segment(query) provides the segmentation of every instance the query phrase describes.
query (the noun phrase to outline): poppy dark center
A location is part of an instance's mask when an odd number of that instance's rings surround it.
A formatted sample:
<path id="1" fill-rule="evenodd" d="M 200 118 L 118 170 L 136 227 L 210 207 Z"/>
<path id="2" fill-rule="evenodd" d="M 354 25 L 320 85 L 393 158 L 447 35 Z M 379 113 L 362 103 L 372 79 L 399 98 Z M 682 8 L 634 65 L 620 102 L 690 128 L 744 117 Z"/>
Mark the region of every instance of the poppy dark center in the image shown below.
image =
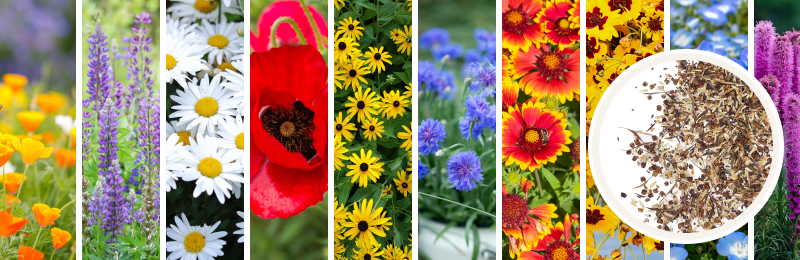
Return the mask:
<path id="1" fill-rule="evenodd" d="M 360 221 L 358 224 L 358 229 L 362 232 L 366 231 L 369 227 L 368 223 L 365 221 Z"/>
<path id="2" fill-rule="evenodd" d="M 402 187 L 405 189 L 406 188 L 408 188 L 408 184 L 406 183 L 402 183 Z"/>
<path id="3" fill-rule="evenodd" d="M 349 26 L 348 24 L 348 30 L 352 30 L 350 31 L 354 30 L 354 25 L 350 24 Z"/>
<path id="4" fill-rule="evenodd" d="M 351 77 L 355 77 L 357 75 L 357 71 L 353 69 L 349 70 L 349 76 Z"/>
<path id="5" fill-rule="evenodd" d="M 380 60 L 382 56 L 381 55 L 380 53 L 375 53 L 374 55 L 374 59 L 379 60 Z"/>
<path id="6" fill-rule="evenodd" d="M 369 168 L 368 164 L 366 163 L 361 163 L 359 167 L 359 169 L 363 172 L 367 171 Z"/>
<path id="7" fill-rule="evenodd" d="M 341 131 L 343 128 L 342 124 L 337 124 L 335 128 L 336 128 L 337 131 Z"/>
<path id="8" fill-rule="evenodd" d="M 365 104 L 364 101 L 358 101 L 357 106 L 358 109 L 363 109 L 365 108 Z"/>
<path id="9" fill-rule="evenodd" d="M 393 104 L 394 107 L 399 107 L 400 106 L 400 102 L 398 101 L 394 101 Z"/>
<path id="10" fill-rule="evenodd" d="M 286 105 L 268 106 L 264 111 L 261 117 L 262 126 L 269 134 L 275 138 L 291 153 L 299 152 L 308 160 L 318 156 L 313 146 L 313 131 L 316 129 L 313 121 L 314 116 L 314 112 L 306 107 L 301 101 L 295 101 L 294 103 Z"/>
<path id="11" fill-rule="evenodd" d="M 371 131 L 375 131 L 375 126 L 370 126 L 369 129 Z"/>
<path id="12" fill-rule="evenodd" d="M 340 50 L 344 50 L 348 47 L 347 46 L 344 42 L 339 42 L 338 45 L 338 49 Z"/>

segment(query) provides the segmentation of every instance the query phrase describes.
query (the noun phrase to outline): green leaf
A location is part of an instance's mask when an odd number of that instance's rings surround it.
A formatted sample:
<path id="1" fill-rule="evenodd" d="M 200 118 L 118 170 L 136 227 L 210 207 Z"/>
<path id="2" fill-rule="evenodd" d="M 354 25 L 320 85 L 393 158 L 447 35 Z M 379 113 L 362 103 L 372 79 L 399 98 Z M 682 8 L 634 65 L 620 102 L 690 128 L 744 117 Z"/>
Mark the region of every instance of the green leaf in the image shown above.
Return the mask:
<path id="1" fill-rule="evenodd" d="M 479 254 L 480 244 L 480 236 L 477 228 L 473 228 L 474 241 L 473 245 L 473 249 L 472 260 L 477 260 Z"/>
<path id="2" fill-rule="evenodd" d="M 552 189 L 557 189 L 561 188 L 561 184 L 559 180 L 554 176 L 552 172 L 545 168 L 542 168 L 541 171 L 542 174 L 545 179 L 550 185 Z"/>
<path id="3" fill-rule="evenodd" d="M 469 232 L 471 228 L 473 228 L 477 229 L 477 228 L 473 226 L 476 219 L 478 215 L 476 214 L 478 213 L 472 213 L 467 220 L 465 228 L 465 240 L 467 245 L 469 245 Z"/>
<path id="4" fill-rule="evenodd" d="M 369 10 L 371 10 L 377 12 L 378 10 L 375 6 L 375 5 L 367 1 L 363 0 L 359 0 L 354 3 L 358 6 L 359 6 L 363 7 Z"/>
<path id="5" fill-rule="evenodd" d="M 384 3 L 380 8 L 378 14 L 378 22 L 385 22 L 389 21 L 393 19 L 396 12 L 399 7 L 399 3 L 389 2 L 388 3 Z"/>
<path id="6" fill-rule="evenodd" d="M 406 84 L 409 84 L 411 80 L 409 76 L 404 72 L 394 72 L 394 76 L 395 75 Z"/>
<path id="7" fill-rule="evenodd" d="M 455 221 L 452 221 L 448 223 L 445 228 L 440 231 L 437 235 L 433 243 L 435 244 L 442 235 L 448 230 L 457 224 Z"/>

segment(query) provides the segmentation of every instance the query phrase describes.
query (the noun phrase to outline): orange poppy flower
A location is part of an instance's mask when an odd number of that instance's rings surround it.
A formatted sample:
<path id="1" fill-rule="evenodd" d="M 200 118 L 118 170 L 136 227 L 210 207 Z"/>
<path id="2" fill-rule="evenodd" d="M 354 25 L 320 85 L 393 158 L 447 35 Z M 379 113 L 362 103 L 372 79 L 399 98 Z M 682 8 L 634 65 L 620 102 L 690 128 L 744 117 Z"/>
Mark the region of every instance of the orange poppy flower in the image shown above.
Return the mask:
<path id="1" fill-rule="evenodd" d="M 45 143 L 49 144 L 53 144 L 55 141 L 55 136 L 52 132 L 48 131 L 43 131 L 42 134 L 42 139 Z"/>
<path id="2" fill-rule="evenodd" d="M 31 165 L 36 162 L 40 158 L 49 158 L 54 148 L 50 147 L 45 148 L 43 143 L 29 138 L 24 138 L 21 143 L 19 140 L 13 140 L 13 144 L 15 149 L 22 155 L 23 160 L 27 165 Z"/>
<path id="3" fill-rule="evenodd" d="M 13 140 L 18 138 L 14 135 L 10 134 L 0 134 L 0 144 L 8 146 L 8 147 L 13 149 Z"/>
<path id="4" fill-rule="evenodd" d="M 6 194 L 5 196 L 6 202 L 6 207 L 9 208 L 13 206 L 15 205 L 13 204 L 21 203 L 21 201 L 15 196 L 10 194 Z"/>
<path id="5" fill-rule="evenodd" d="M 27 246 L 23 246 L 18 249 L 19 260 L 41 260 L 44 258 L 44 254 L 41 252 L 33 248 Z"/>
<path id="6" fill-rule="evenodd" d="M 14 149 L 4 144 L 0 144 L 0 166 L 5 165 L 6 161 L 7 163 L 9 159 L 10 158 L 14 151 Z M 2 142 L 1 139 L 0 142 Z"/>
<path id="7" fill-rule="evenodd" d="M 33 207 L 33 212 L 39 225 L 43 227 L 54 223 L 55 220 L 60 216 L 61 210 L 57 208 L 50 208 L 47 204 L 37 203 Z"/>
<path id="8" fill-rule="evenodd" d="M 25 130 L 30 133 L 35 132 L 43 121 L 45 119 L 45 115 L 43 113 L 35 111 L 22 111 L 17 113 L 17 117 L 20 122 Z"/>
<path id="9" fill-rule="evenodd" d="M 22 89 L 28 82 L 28 78 L 22 75 L 9 73 L 5 73 L 3 77 L 4 84 L 9 87 L 15 92 L 16 92 Z"/>
<path id="10" fill-rule="evenodd" d="M 52 227 L 51 232 L 53 247 L 57 250 L 63 247 L 72 237 L 70 233 L 66 231 L 62 230 L 58 228 L 53 228 Z"/>
<path id="11" fill-rule="evenodd" d="M 60 109 L 64 105 L 65 101 L 64 97 L 60 94 L 55 92 L 47 92 L 49 93 L 39 94 L 36 99 L 39 107 L 45 114 L 52 114 Z"/>
<path id="12" fill-rule="evenodd" d="M 76 148 L 76 128 L 72 128 L 74 129 L 70 130 L 71 137 L 72 143 L 72 147 L 75 148 Z"/>
<path id="13" fill-rule="evenodd" d="M 28 178 L 22 174 L 18 173 L 7 173 L 2 175 L 2 178 L 0 178 L 0 181 L 3 181 L 5 186 L 6 191 L 11 194 L 15 194 L 19 188 L 21 184 L 21 182 Z"/>
<path id="14" fill-rule="evenodd" d="M 62 168 L 68 168 L 76 164 L 76 151 L 63 148 L 59 148 L 59 149 L 55 151 L 55 154 L 57 165 L 61 167 Z"/>
<path id="15" fill-rule="evenodd" d="M 0 236 L 8 237 L 16 233 L 20 229 L 28 223 L 27 219 L 15 217 L 9 213 L 4 211 L 0 211 Z"/>

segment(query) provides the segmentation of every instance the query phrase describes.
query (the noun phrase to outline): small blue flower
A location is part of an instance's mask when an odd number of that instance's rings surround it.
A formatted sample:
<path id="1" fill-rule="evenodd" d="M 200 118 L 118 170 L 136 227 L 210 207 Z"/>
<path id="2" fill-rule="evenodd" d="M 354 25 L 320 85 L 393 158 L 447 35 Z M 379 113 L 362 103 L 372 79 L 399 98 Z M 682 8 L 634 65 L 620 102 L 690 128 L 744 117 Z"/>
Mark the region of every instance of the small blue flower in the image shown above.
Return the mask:
<path id="1" fill-rule="evenodd" d="M 695 12 L 701 14 L 705 20 L 710 22 L 712 24 L 717 26 L 721 26 L 728 22 L 726 14 L 721 12 L 719 9 L 713 7 L 711 7 L 699 9 Z"/>
<path id="2" fill-rule="evenodd" d="M 677 247 L 684 248 L 684 244 L 672 244 L 672 247 Z"/>
<path id="3" fill-rule="evenodd" d="M 715 46 L 712 42 L 706 41 L 702 41 L 700 45 L 699 45 L 697 49 L 700 50 L 712 52 L 722 56 L 727 57 L 727 55 L 724 49 L 720 47 Z"/>
<path id="4" fill-rule="evenodd" d="M 430 81 L 428 82 L 431 90 L 436 91 L 440 98 L 447 99 L 451 99 L 452 95 L 450 92 L 454 85 L 454 76 L 450 71 L 438 69 L 433 73 L 435 73 Z"/>
<path id="5" fill-rule="evenodd" d="M 496 79 L 495 68 L 492 64 L 487 64 L 485 65 L 475 62 L 470 65 L 471 66 L 472 82 L 470 86 L 470 91 L 475 92 L 479 91 L 483 88 L 494 88 L 495 83 Z"/>
<path id="6" fill-rule="evenodd" d="M 418 168 L 418 179 L 421 179 L 425 177 L 429 174 L 429 170 L 427 166 L 424 164 L 420 162 L 419 161 Z"/>
<path id="7" fill-rule="evenodd" d="M 743 67 L 746 69 L 748 69 L 748 63 L 749 65 L 748 58 L 748 47 L 746 47 L 742 49 L 739 54 L 739 60 L 743 62 Z"/>
<path id="8" fill-rule="evenodd" d="M 432 49 L 432 54 L 435 60 L 440 60 L 446 55 L 448 55 L 450 59 L 454 59 L 462 57 L 463 52 L 463 47 L 459 44 L 449 44 L 449 45 L 434 47 Z"/>
<path id="9" fill-rule="evenodd" d="M 697 38 L 697 34 L 689 31 L 683 28 L 679 29 L 679 30 L 671 32 L 671 44 L 676 47 L 680 49 L 686 49 L 694 47 L 693 42 Z"/>
<path id="10" fill-rule="evenodd" d="M 694 31 L 698 28 L 700 23 L 700 19 L 696 17 L 690 17 L 688 21 L 686 23 L 686 28 L 687 28 L 692 31 Z"/>
<path id="11" fill-rule="evenodd" d="M 730 260 L 739 260 L 748 259 L 748 236 L 741 232 L 734 232 L 724 237 L 719 239 L 717 245 L 717 251 L 719 255 L 726 256 Z"/>
<path id="12" fill-rule="evenodd" d="M 688 257 L 688 253 L 684 248 L 680 247 L 674 247 L 670 248 L 670 260 L 684 260 Z"/>
<path id="13" fill-rule="evenodd" d="M 730 43 L 731 41 L 733 44 L 737 44 L 740 48 L 747 47 L 748 43 L 748 36 L 745 34 L 740 34 L 730 39 Z"/>
<path id="14" fill-rule="evenodd" d="M 478 156 L 472 151 L 462 151 L 454 155 L 449 159 L 447 164 L 448 172 L 448 180 L 458 191 L 469 191 L 477 186 L 476 182 L 481 182 L 483 179 L 481 164 Z"/>
<path id="15" fill-rule="evenodd" d="M 477 42 L 477 48 L 482 51 L 490 53 L 494 53 L 496 50 L 496 34 L 487 31 L 479 28 L 474 31 L 474 36 Z"/>
<path id="16" fill-rule="evenodd" d="M 722 42 L 727 41 L 731 38 L 722 30 L 717 30 L 712 33 L 706 33 L 706 40 L 714 42 Z"/>
<path id="17" fill-rule="evenodd" d="M 477 136 L 481 135 L 482 133 L 482 128 L 478 127 L 477 123 L 473 126 L 472 124 L 474 119 L 473 118 L 468 116 L 465 116 L 460 119 L 459 124 L 459 130 L 462 135 L 465 139 L 473 139 L 477 140 Z M 470 133 L 470 129 L 472 130 Z"/>
<path id="18" fill-rule="evenodd" d="M 698 1 L 696 0 L 676 0 L 676 2 L 683 6 L 688 6 L 693 5 Z"/>
<path id="19" fill-rule="evenodd" d="M 440 122 L 429 118 L 423 121 L 419 129 L 419 147 L 420 155 L 424 156 L 430 154 L 435 153 L 439 148 L 441 143 L 446 136 L 446 131 L 444 125 Z"/>
<path id="20" fill-rule="evenodd" d="M 449 44 L 450 38 L 449 31 L 445 29 L 441 28 L 432 28 L 427 31 L 419 36 L 419 48 L 422 50 L 428 50 L 435 47 Z"/>
<path id="21" fill-rule="evenodd" d="M 720 1 L 717 3 L 712 5 L 711 8 L 713 8 L 717 10 L 724 15 L 728 15 L 727 14 L 736 12 L 736 3 L 732 0 L 722 0 L 724 1 Z"/>

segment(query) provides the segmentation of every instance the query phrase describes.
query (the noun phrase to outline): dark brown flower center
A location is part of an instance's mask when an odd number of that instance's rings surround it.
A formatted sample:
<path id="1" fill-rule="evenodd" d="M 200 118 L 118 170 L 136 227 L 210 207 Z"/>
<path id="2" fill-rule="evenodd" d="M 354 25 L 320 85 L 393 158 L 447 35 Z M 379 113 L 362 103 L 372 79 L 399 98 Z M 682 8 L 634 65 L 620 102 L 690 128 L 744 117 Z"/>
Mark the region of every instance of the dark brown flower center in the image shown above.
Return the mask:
<path id="1" fill-rule="evenodd" d="M 275 138 L 290 152 L 300 152 L 308 161 L 318 155 L 313 147 L 313 141 L 312 134 L 315 129 L 313 120 L 314 116 L 314 112 L 307 108 L 303 103 L 298 100 L 291 104 L 285 106 L 281 105 L 275 107 L 271 106 L 267 107 L 261 116 L 262 126 L 268 133 Z"/>
<path id="2" fill-rule="evenodd" d="M 343 127 L 342 124 L 337 124 L 335 127 L 337 131 L 342 131 Z"/>
<path id="3" fill-rule="evenodd" d="M 524 224 L 525 219 L 529 210 L 528 208 L 529 206 L 526 200 L 522 196 L 514 194 L 507 194 L 502 196 L 502 216 L 503 226 L 510 227 L 518 227 Z"/>
<path id="4" fill-rule="evenodd" d="M 399 107 L 400 106 L 400 102 L 398 101 L 394 101 L 393 104 L 394 107 Z"/>
<path id="5" fill-rule="evenodd" d="M 586 212 L 586 223 L 591 225 L 595 225 L 601 221 L 604 220 L 604 216 L 600 211 L 599 209 L 595 209 L 593 210 L 587 209 Z"/>
<path id="6" fill-rule="evenodd" d="M 408 187 L 408 183 L 404 183 L 406 182 L 402 183 L 402 187 L 405 189 L 409 188 Z"/>
<path id="7" fill-rule="evenodd" d="M 365 221 L 360 221 L 358 224 L 358 229 L 362 232 L 367 231 L 369 227 L 368 223 Z"/>
<path id="8" fill-rule="evenodd" d="M 349 70 L 349 73 L 348 73 L 350 77 L 356 77 L 357 75 L 357 71 L 354 69 Z"/>
<path id="9" fill-rule="evenodd" d="M 348 25 L 348 30 L 352 31 L 353 29 L 354 31 L 354 26 L 355 25 L 352 24 Z"/>
<path id="10" fill-rule="evenodd" d="M 344 42 L 339 42 L 338 45 L 337 44 L 339 50 L 344 50 L 348 47 L 347 46 Z"/>
<path id="11" fill-rule="evenodd" d="M 591 13 L 588 14 L 587 19 L 587 29 L 593 28 L 598 26 L 600 30 L 603 30 L 608 17 L 603 16 L 603 15 L 600 11 L 599 7 L 594 7 Z"/>
<path id="12" fill-rule="evenodd" d="M 381 56 L 382 57 L 380 53 L 375 53 L 374 55 L 374 59 L 377 60 L 381 60 Z"/>
<path id="13" fill-rule="evenodd" d="M 503 31 L 512 32 L 512 33 L 521 34 L 528 29 L 529 25 L 530 27 L 531 18 L 526 12 L 522 10 L 522 5 L 515 8 L 511 8 L 507 11 L 503 13 L 502 22 L 502 27 Z"/>
<path id="14" fill-rule="evenodd" d="M 358 109 L 363 109 L 365 108 L 365 104 L 364 101 L 358 101 L 357 106 Z"/>
<path id="15" fill-rule="evenodd" d="M 369 168 L 368 164 L 366 163 L 362 163 L 359 165 L 359 169 L 363 172 L 366 172 Z"/>
<path id="16" fill-rule="evenodd" d="M 375 131 L 375 126 L 370 126 L 369 129 L 371 131 Z"/>
<path id="17" fill-rule="evenodd" d="M 566 70 L 566 61 L 565 56 L 561 53 L 557 51 L 550 51 L 548 52 L 544 52 L 537 57 L 536 65 L 542 77 L 544 77 L 547 81 L 554 80 L 560 80 L 564 74 Z"/>
<path id="18" fill-rule="evenodd" d="M 663 29 L 661 19 L 656 19 L 654 16 L 654 18 L 649 20 L 648 25 L 648 26 L 650 30 L 655 32 L 660 31 Z"/>
<path id="19" fill-rule="evenodd" d="M 544 144 L 540 129 L 530 127 L 526 127 L 521 131 L 520 136 L 521 137 L 518 142 L 521 148 L 529 152 L 529 153 L 533 153 L 539 150 Z"/>

